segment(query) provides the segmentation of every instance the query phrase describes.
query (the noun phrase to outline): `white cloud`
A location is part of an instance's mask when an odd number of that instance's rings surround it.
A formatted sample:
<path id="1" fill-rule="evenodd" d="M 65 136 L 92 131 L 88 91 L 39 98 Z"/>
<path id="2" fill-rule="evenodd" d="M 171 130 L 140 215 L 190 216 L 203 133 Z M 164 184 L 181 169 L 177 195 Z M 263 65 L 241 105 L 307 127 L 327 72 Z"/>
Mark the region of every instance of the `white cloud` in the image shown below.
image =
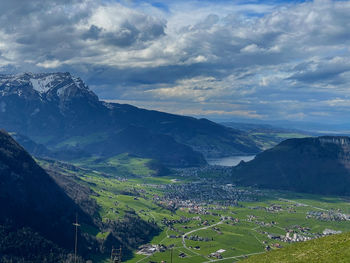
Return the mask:
<path id="1" fill-rule="evenodd" d="M 245 53 L 256 53 L 264 51 L 264 49 L 260 48 L 255 44 L 252 44 L 248 45 L 241 49 L 240 52 Z"/>
<path id="2" fill-rule="evenodd" d="M 57 68 L 63 64 L 58 60 L 50 60 L 52 61 L 45 60 L 47 61 L 40 62 L 36 64 L 37 66 L 49 69 L 53 69 Z"/>

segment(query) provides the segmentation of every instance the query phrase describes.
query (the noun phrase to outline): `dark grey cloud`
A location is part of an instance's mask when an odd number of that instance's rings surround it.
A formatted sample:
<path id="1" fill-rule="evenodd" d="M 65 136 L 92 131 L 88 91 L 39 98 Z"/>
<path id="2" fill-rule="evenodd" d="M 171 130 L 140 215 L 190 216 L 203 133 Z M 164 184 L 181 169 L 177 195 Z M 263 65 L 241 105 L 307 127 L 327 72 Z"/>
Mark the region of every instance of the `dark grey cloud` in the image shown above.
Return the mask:
<path id="1" fill-rule="evenodd" d="M 105 44 L 109 45 L 113 45 L 123 47 L 129 47 L 133 45 L 137 42 L 151 41 L 165 35 L 164 30 L 165 25 L 161 23 L 154 23 L 148 24 L 146 29 L 139 30 L 135 25 L 130 23 L 129 21 L 125 21 L 118 30 L 111 32 L 103 32 L 103 30 L 99 33 L 99 37 Z M 145 23 L 146 21 L 141 22 Z"/>
<path id="2" fill-rule="evenodd" d="M 103 42 L 109 45 L 113 45 L 117 46 L 126 47 L 131 45 L 136 42 L 140 33 L 135 26 L 134 26 L 127 22 L 125 22 L 118 31 L 112 32 L 110 32 L 103 34 Z"/>
<path id="3" fill-rule="evenodd" d="M 91 25 L 89 29 L 82 34 L 82 38 L 85 40 L 87 39 L 91 39 L 95 40 L 99 39 L 100 33 L 102 32 L 102 28 L 99 27 L 94 25 Z"/>
<path id="4" fill-rule="evenodd" d="M 336 85 L 345 84 L 350 80 L 345 78 L 341 75 L 350 71 L 350 57 L 338 57 L 336 58 L 327 58 L 321 61 L 312 61 L 308 63 L 303 63 L 295 67 L 293 75 L 289 77 L 289 79 L 298 81 L 306 84 L 313 83 L 327 83 Z"/>

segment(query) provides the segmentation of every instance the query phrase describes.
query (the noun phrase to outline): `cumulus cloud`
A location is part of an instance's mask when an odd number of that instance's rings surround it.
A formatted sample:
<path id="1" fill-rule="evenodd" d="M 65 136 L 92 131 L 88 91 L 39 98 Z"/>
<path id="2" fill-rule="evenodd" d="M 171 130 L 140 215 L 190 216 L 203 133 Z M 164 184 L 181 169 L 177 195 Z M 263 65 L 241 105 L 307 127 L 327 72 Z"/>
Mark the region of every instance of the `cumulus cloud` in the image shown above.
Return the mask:
<path id="1" fill-rule="evenodd" d="M 89 28 L 88 33 L 93 34 L 96 40 L 98 39 L 102 40 L 102 43 L 108 45 L 114 45 L 124 47 L 128 47 L 134 45 L 137 41 L 140 46 L 145 47 L 145 42 L 153 40 L 165 35 L 164 31 L 165 27 L 165 22 L 161 20 L 143 13 L 135 11 L 129 8 L 124 7 L 119 4 L 115 4 L 111 5 L 98 7 L 89 19 L 90 28 Z"/>
<path id="2" fill-rule="evenodd" d="M 350 32 L 350 1 L 336 1 L 320 0 L 290 3 L 274 1 L 267 1 L 263 4 L 256 2 L 235 1 L 229 4 L 225 1 L 162 1 L 156 4 L 148 1 L 133 1 L 51 0 L 39 0 L 0 1 L 0 69 L 3 73 L 17 71 L 69 71 L 82 76 L 99 95 L 106 99 L 117 99 L 137 101 L 150 101 L 161 100 L 168 103 L 173 102 L 172 112 L 192 112 L 199 115 L 220 116 L 275 119 L 290 118 L 296 119 L 323 118 L 330 116 L 339 116 L 340 108 L 345 111 L 348 106 L 343 103 L 337 108 L 329 102 L 340 100 L 348 101 L 349 92 L 347 86 L 350 80 Z M 189 107 L 191 102 L 197 107 Z"/>

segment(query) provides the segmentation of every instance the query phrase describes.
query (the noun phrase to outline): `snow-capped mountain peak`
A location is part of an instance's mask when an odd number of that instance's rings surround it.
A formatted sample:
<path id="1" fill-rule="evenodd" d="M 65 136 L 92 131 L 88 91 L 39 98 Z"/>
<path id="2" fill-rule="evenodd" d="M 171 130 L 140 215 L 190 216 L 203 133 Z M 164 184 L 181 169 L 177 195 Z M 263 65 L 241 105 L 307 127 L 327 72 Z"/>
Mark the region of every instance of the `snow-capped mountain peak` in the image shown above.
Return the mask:
<path id="1" fill-rule="evenodd" d="M 97 96 L 91 91 L 88 88 L 80 78 L 71 75 L 71 74 L 67 72 L 65 73 L 26 73 L 11 75 L 0 75 L 0 95 L 5 96 L 5 95 L 16 94 L 19 96 L 24 96 L 28 95 L 41 98 L 46 97 L 52 98 L 57 97 L 65 100 L 74 97 L 82 97 L 87 96 L 91 98 L 97 99 Z"/>
<path id="2" fill-rule="evenodd" d="M 54 75 L 48 75 L 48 76 L 41 78 L 31 78 L 30 81 L 34 90 L 38 91 L 40 93 L 45 93 L 52 88 L 52 82 L 54 79 Z"/>

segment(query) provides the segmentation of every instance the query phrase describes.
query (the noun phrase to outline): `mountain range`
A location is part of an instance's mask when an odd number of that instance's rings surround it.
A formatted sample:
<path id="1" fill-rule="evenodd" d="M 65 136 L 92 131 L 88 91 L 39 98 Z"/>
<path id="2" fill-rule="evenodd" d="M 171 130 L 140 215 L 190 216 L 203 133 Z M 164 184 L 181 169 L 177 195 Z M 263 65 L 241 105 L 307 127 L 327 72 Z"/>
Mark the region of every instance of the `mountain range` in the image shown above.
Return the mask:
<path id="1" fill-rule="evenodd" d="M 314 137 L 285 140 L 276 146 L 259 154 L 250 162 L 241 162 L 238 166 L 233 168 L 233 177 L 236 183 L 243 185 L 256 186 L 265 188 L 286 190 L 298 192 L 331 195 L 350 195 L 350 138 L 338 136 L 322 136 L 320 137 Z"/>
<path id="2" fill-rule="evenodd" d="M 313 136 L 322 135 L 322 134 L 313 133 L 305 131 L 295 129 L 291 128 L 283 128 L 267 124 L 248 123 L 236 122 L 224 122 L 220 124 L 239 130 L 240 130 L 248 134 L 249 137 L 254 140 L 259 147 L 264 150 L 271 148 L 275 146 L 279 143 L 287 139 L 292 138 L 300 138 Z"/>
<path id="3" fill-rule="evenodd" d="M 28 150 L 34 149 L 44 155 L 51 155 L 57 158 L 66 159 L 95 155 L 109 157 L 127 152 L 138 156 L 156 159 L 169 166 L 199 166 L 206 163 L 205 157 L 220 157 L 224 156 L 254 154 L 261 151 L 261 147 L 243 131 L 224 126 L 207 120 L 142 109 L 129 105 L 105 102 L 100 100 L 81 79 L 73 76 L 69 73 L 26 73 L 14 75 L 0 75 L 0 127 L 16 134 L 27 142 L 33 142 Z"/>

